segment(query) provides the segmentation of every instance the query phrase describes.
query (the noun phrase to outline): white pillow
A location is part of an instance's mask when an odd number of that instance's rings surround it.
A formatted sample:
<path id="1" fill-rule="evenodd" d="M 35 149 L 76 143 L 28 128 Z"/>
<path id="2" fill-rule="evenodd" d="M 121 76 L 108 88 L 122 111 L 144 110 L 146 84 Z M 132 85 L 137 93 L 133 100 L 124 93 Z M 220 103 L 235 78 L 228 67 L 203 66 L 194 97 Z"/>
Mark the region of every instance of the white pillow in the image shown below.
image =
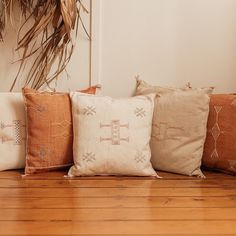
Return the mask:
<path id="1" fill-rule="evenodd" d="M 25 166 L 25 111 L 24 106 L 23 97 L 21 93 L 0 93 L 0 155 L 1 153 L 0 160 L 0 171 L 4 170 L 24 168 Z"/>
<path id="2" fill-rule="evenodd" d="M 150 141 L 154 103 L 154 99 L 155 95 L 139 96 L 131 98 L 121 99 L 113 99 L 108 97 L 83 94 L 76 92 L 70 94 L 72 102 L 72 107 L 74 134 L 74 144 L 73 148 L 74 158 L 74 165 L 70 170 L 68 176 L 83 176 L 106 175 L 122 175 L 145 176 L 157 176 L 150 162 L 151 154 L 149 143 Z"/>

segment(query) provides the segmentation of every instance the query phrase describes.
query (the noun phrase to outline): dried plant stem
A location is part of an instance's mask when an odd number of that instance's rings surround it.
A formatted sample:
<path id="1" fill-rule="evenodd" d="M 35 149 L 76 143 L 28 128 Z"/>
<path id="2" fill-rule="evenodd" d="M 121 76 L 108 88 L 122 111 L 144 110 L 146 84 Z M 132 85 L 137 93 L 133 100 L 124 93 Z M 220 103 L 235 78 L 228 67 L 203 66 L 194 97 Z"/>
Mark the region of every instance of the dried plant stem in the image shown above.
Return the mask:
<path id="1" fill-rule="evenodd" d="M 91 29 L 88 33 L 81 17 L 81 11 L 88 13 L 88 11 L 82 1 L 83 0 L 17 0 L 24 18 L 25 19 L 18 32 L 17 48 L 21 53 L 20 63 L 18 72 L 13 82 L 10 90 L 13 90 L 23 71 L 25 71 L 30 66 L 25 82 L 25 86 L 30 86 L 33 88 L 38 89 L 45 85 L 50 86 L 50 83 L 59 77 L 60 73 L 64 71 L 73 54 L 74 46 L 72 40 L 74 30 L 77 36 L 79 23 L 81 23 L 82 27 L 90 40 Z M 13 25 L 13 0 L 0 0 L 0 40 L 3 40 L 3 31 L 6 25 L 8 16 Z M 32 66 L 28 63 L 32 61 Z"/>

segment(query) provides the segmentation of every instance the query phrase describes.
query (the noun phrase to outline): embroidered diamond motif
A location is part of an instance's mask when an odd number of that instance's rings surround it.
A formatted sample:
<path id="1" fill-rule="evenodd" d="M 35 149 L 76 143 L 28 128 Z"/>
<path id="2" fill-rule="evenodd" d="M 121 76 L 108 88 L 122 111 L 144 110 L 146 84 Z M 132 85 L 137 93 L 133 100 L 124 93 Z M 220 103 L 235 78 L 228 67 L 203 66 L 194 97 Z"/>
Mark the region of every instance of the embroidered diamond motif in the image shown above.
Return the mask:
<path id="1" fill-rule="evenodd" d="M 211 132 L 213 137 L 215 141 L 217 140 L 221 133 L 221 131 L 219 127 L 218 123 L 215 123 L 213 127 Z"/>
<path id="2" fill-rule="evenodd" d="M 214 149 L 211 155 L 212 160 L 218 159 L 220 158 L 218 153 L 217 150 L 217 141 L 219 137 L 222 132 L 220 129 L 219 124 L 218 126 L 219 114 L 222 108 L 222 106 L 214 106 L 214 107 L 216 114 L 216 120 L 214 125 L 211 130 L 211 133 L 213 137 L 214 141 Z"/>
<path id="3" fill-rule="evenodd" d="M 88 153 L 83 154 L 83 156 L 82 160 L 88 162 L 92 162 L 96 160 L 95 155 L 95 154 L 91 152 L 86 152 Z"/>
<path id="4" fill-rule="evenodd" d="M 72 123 L 66 120 L 63 121 L 63 122 L 58 125 L 62 126 L 63 128 L 67 127 L 69 127 L 73 124 Z"/>
<path id="5" fill-rule="evenodd" d="M 67 120 L 65 120 L 61 122 L 52 123 L 51 126 L 53 128 L 52 131 L 52 137 L 62 137 L 66 138 L 72 136 L 71 130 L 72 124 L 73 123 Z M 54 132 L 57 131 L 57 133 Z"/>

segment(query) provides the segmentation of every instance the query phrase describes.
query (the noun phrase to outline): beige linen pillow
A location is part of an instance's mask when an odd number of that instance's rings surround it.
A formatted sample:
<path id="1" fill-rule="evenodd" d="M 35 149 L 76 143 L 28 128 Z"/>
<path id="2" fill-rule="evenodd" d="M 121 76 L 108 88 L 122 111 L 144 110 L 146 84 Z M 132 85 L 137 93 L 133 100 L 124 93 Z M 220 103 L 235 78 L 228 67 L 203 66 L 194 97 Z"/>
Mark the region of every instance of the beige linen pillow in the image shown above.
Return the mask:
<path id="1" fill-rule="evenodd" d="M 113 99 L 108 97 L 83 94 L 76 92 L 70 94 L 72 102 L 72 109 L 74 136 L 73 155 L 74 153 L 74 164 L 67 175 L 72 176 L 114 175 L 154 176 L 157 176 L 150 162 L 151 154 L 149 143 L 150 140 L 154 100 L 155 95 L 140 96 L 124 99 Z"/>
<path id="2" fill-rule="evenodd" d="M 25 115 L 24 102 L 23 97 L 21 93 L 0 93 L 0 171 L 4 170 L 25 168 Z"/>
<path id="3" fill-rule="evenodd" d="M 177 91 L 163 95 L 156 99 L 154 111 L 151 144 L 152 157 L 151 161 L 155 169 L 171 172 L 192 176 L 195 175 L 202 177 L 204 177 L 200 169 L 204 143 L 206 136 L 206 129 L 209 110 L 209 96 L 202 91 L 193 91 Z"/>
<path id="4" fill-rule="evenodd" d="M 208 94 L 210 94 L 213 92 L 214 88 L 214 87 L 193 88 L 192 88 L 189 82 L 186 86 L 178 88 L 165 86 L 155 86 L 151 85 L 144 81 L 139 79 L 140 78 L 136 78 L 136 94 L 134 95 L 141 95 L 153 93 L 158 93 L 156 94 L 161 95 L 174 92 L 175 91 L 202 91 Z"/>
<path id="5" fill-rule="evenodd" d="M 137 78 L 136 79 L 136 91 L 135 95 L 141 95 L 153 93 L 158 93 L 158 95 L 160 95 L 173 92 L 177 90 L 178 90 L 178 88 L 163 86 L 156 86 L 150 85 L 144 81 Z"/>

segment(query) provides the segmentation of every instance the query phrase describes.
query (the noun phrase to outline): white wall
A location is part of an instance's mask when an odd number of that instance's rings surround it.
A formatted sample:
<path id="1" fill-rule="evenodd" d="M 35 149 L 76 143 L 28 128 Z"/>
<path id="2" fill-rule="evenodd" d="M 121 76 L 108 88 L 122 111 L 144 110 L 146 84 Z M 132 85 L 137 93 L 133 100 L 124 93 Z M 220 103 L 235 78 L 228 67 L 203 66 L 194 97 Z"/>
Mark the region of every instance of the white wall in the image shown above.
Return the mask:
<path id="1" fill-rule="evenodd" d="M 236 92 L 236 0 L 230 0 L 118 0 L 101 0 L 102 7 L 101 36 L 101 79 L 104 93 L 114 96 L 127 96 L 131 94 L 135 86 L 134 75 L 139 74 L 141 78 L 151 83 L 156 84 L 175 86 L 181 86 L 185 84 L 189 81 L 194 86 L 216 86 L 216 92 Z"/>
<path id="2" fill-rule="evenodd" d="M 177 86 L 181 86 L 189 82 L 194 86 L 216 86 L 216 92 L 236 92 L 236 0 L 107 0 L 93 0 L 93 29 L 94 33 L 93 42 L 93 84 L 100 82 L 103 87 L 103 93 L 116 97 L 131 95 L 135 87 L 134 75 L 139 74 L 145 80 L 154 84 Z M 89 43 L 82 35 L 78 41 L 75 53 L 68 69 L 70 80 L 65 79 L 66 74 L 64 73 L 57 85 L 58 90 L 64 90 L 82 88 L 88 86 L 88 68 L 89 56 L 88 51 Z M 12 49 L 15 44 L 13 39 L 15 32 L 11 31 L 7 33 L 6 44 L 0 44 L 0 91 L 7 91 L 15 75 L 17 66 L 10 63 L 18 56 Z M 20 90 L 22 83 L 18 83 L 16 90 Z M 89 6 L 89 0 L 85 0 L 85 4 Z M 85 15 L 87 25 L 88 21 Z"/>

